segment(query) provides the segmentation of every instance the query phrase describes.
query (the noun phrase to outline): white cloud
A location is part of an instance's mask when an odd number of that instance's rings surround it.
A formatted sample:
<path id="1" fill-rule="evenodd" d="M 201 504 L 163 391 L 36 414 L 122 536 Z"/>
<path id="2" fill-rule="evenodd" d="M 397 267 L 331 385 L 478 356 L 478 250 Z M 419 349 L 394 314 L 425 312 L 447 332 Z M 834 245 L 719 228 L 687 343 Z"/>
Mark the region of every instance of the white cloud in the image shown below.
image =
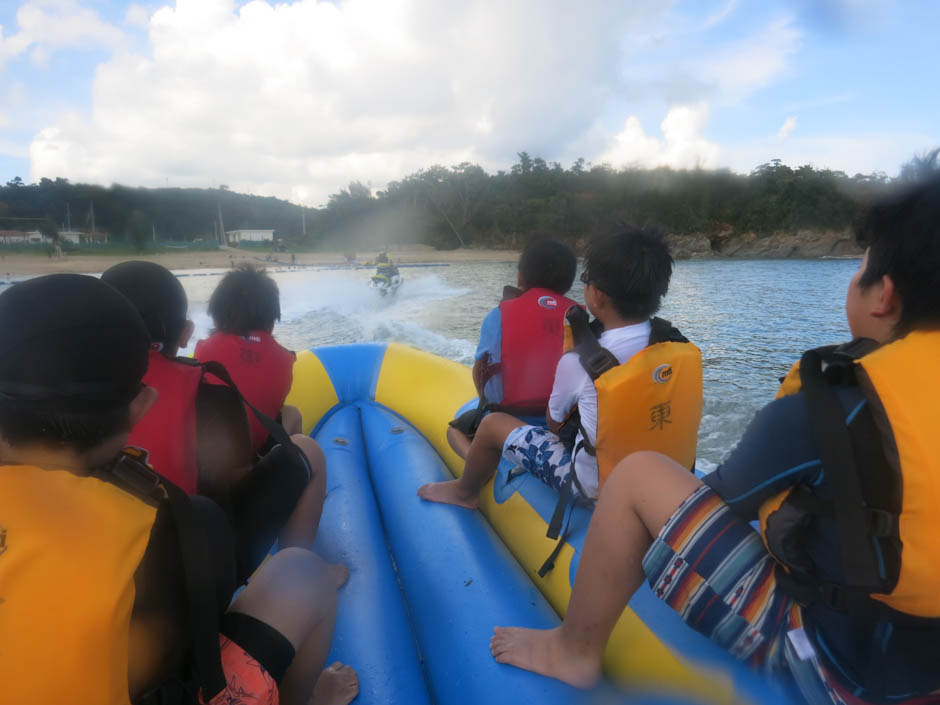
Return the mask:
<path id="1" fill-rule="evenodd" d="M 627 5 L 607 0 L 493 3 L 468 3 L 461 0 L 300 0 L 276 5 L 258 0 L 237 7 L 235 0 L 177 0 L 174 6 L 159 7 L 150 17 L 148 53 L 121 52 L 99 67 L 94 83 L 93 110 L 89 117 L 67 116 L 39 131 L 30 148 L 31 178 L 62 175 L 75 180 L 144 184 L 207 185 L 213 183 L 319 204 L 352 179 L 371 180 L 376 188 L 429 164 L 471 161 L 503 169 L 520 149 L 551 158 L 590 129 L 621 85 L 622 40 L 628 27 L 635 32 L 664 13 L 655 0 Z"/>
<path id="2" fill-rule="evenodd" d="M 707 17 L 703 23 L 702 28 L 705 30 L 713 28 L 723 23 L 727 18 L 731 16 L 737 7 L 739 0 L 727 0 L 724 4 Z"/>
<path id="3" fill-rule="evenodd" d="M 627 117 L 622 130 L 614 137 L 611 146 L 598 157 L 597 161 L 617 167 L 629 166 L 642 167 L 668 166 L 675 168 L 707 168 L 715 166 L 719 155 L 719 149 L 717 145 L 708 141 L 701 133 L 707 121 L 708 109 L 705 104 L 694 106 L 676 106 L 670 109 L 660 126 L 663 135 L 662 139 L 646 135 L 640 121 L 634 116 Z"/>
<path id="4" fill-rule="evenodd" d="M 34 64 L 44 65 L 53 52 L 66 48 L 86 48 L 90 46 L 114 50 L 124 44 L 126 38 L 119 29 L 100 19 L 94 11 L 80 6 L 75 0 L 27 0 L 17 11 L 17 32 L 5 38 L 0 27 L 0 71 L 8 61 L 28 52 Z"/>
<path id="5" fill-rule="evenodd" d="M 777 139 L 782 142 L 787 139 L 797 126 L 797 116 L 788 116 L 777 132 Z"/>
<path id="6" fill-rule="evenodd" d="M 790 57 L 800 48 L 802 34 L 792 17 L 783 17 L 775 20 L 762 30 L 740 41 L 724 45 L 714 58 L 706 59 L 701 66 L 700 71 L 705 80 L 713 82 L 731 99 L 737 99 L 746 94 L 770 83 L 788 70 Z"/>

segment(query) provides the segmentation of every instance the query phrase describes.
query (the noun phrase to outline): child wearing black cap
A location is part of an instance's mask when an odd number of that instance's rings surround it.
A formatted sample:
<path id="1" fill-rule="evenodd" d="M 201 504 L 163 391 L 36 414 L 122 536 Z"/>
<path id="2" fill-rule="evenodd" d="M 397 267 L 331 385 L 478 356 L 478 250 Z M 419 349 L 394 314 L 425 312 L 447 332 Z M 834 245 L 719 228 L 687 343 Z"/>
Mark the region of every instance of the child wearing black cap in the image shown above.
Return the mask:
<path id="1" fill-rule="evenodd" d="M 112 266 L 101 278 L 128 298 L 142 316 L 151 337 L 149 365 L 143 382 L 157 389 L 160 395 L 151 412 L 131 433 L 129 443 L 148 450 L 153 467 L 191 494 L 198 492 L 216 501 L 227 511 L 236 534 L 238 553 L 238 581 L 246 580 L 277 538 L 280 547 L 313 547 L 326 493 L 326 464 L 321 448 L 312 438 L 298 434 L 291 437 L 292 445 L 282 444 L 258 460 L 253 448 L 245 410 L 237 392 L 230 387 L 207 382 L 202 366 L 190 359 L 176 357 L 179 348 L 187 346 L 194 326 L 186 317 L 188 300 L 180 282 L 168 269 L 151 262 L 131 261 Z M 346 571 L 337 565 L 339 581 Z"/>
<path id="2" fill-rule="evenodd" d="M 92 277 L 58 273 L 17 284 L 0 295 L 0 583 L 0 681 L 8 701 L 89 705 L 126 703 L 196 670 L 201 702 L 222 703 L 249 696 L 259 703 L 294 703 L 351 701 L 358 688 L 352 669 L 335 666 L 320 673 L 330 640 L 336 601 L 336 582 L 316 555 L 298 548 L 282 551 L 265 565 L 223 616 L 233 591 L 233 549 L 222 512 L 205 498 L 192 498 L 156 475 L 131 451 L 123 451 L 129 430 L 149 411 L 158 395 L 141 383 L 151 340 L 136 309 L 115 290 Z"/>

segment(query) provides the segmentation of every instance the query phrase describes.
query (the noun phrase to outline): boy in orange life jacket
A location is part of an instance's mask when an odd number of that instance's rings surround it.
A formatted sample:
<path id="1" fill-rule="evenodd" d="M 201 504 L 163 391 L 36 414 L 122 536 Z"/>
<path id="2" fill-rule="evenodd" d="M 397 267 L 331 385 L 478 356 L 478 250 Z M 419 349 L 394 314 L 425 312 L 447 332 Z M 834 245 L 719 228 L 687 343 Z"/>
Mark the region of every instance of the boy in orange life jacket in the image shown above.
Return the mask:
<path id="1" fill-rule="evenodd" d="M 232 388 L 205 382 L 202 369 L 191 360 L 175 357 L 179 347 L 186 347 L 194 326 L 186 317 L 187 299 L 180 281 L 164 267 L 150 262 L 123 262 L 104 272 L 102 279 L 126 296 L 138 309 L 147 326 L 152 340 L 145 383 L 156 388 L 160 395 L 151 412 L 131 432 L 130 443 L 148 450 L 153 468 L 191 494 L 198 492 L 217 501 L 226 511 L 236 533 L 239 581 L 247 579 L 277 539 L 281 548 L 293 546 L 308 548 L 313 545 L 325 497 L 326 470 L 323 452 L 313 439 L 299 434 L 291 438 L 303 454 L 278 446 L 258 461 L 252 445 L 244 406 Z"/>
<path id="2" fill-rule="evenodd" d="M 418 496 L 426 500 L 454 504 L 472 509 L 478 507 L 478 493 L 496 470 L 501 456 L 523 467 L 557 490 L 571 482 L 574 496 L 596 499 L 599 481 L 596 457 L 586 452 L 576 453 L 573 460 L 571 451 L 556 433 L 576 407 L 580 412 L 581 426 L 588 434 L 588 441 L 595 445 L 597 432 L 597 393 L 593 382 L 582 366 L 577 353 L 573 351 L 562 356 L 558 361 L 546 415 L 547 429 L 499 411 L 484 418 L 467 452 L 464 472 L 458 480 L 427 484 L 418 489 Z M 653 230 L 629 230 L 593 241 L 585 257 L 584 296 L 588 309 L 604 326 L 599 342 L 622 364 L 648 345 L 651 331 L 650 318 L 654 315 L 667 291 L 673 264 L 668 248 L 660 233 Z M 576 447 L 583 438 L 579 430 Z"/>
<path id="3" fill-rule="evenodd" d="M 587 687 L 599 677 L 604 647 L 618 617 L 645 578 L 657 596 L 682 615 L 687 624 L 768 675 L 793 676 L 807 703 L 843 705 L 894 702 L 936 702 L 940 687 L 940 585 L 936 566 L 940 563 L 940 443 L 935 422 L 940 414 L 940 379 L 935 372 L 940 355 L 940 175 L 873 207 L 855 236 L 868 249 L 846 292 L 845 309 L 853 342 L 805 353 L 797 375 L 788 374 L 779 396 L 756 415 L 733 452 L 719 468 L 701 481 L 664 455 L 637 452 L 623 460 L 608 479 L 591 521 L 563 625 L 548 631 L 497 627 L 490 647 L 496 660 Z"/>
<path id="4" fill-rule="evenodd" d="M 564 296 L 573 283 L 577 265 L 576 256 L 567 245 L 546 237 L 537 237 L 529 242 L 520 256 L 517 272 L 517 288 L 505 287 L 503 301 L 488 313 L 483 321 L 473 367 L 473 380 L 481 399 L 481 408 L 469 411 L 452 421 L 447 431 L 448 441 L 457 454 L 464 458 L 485 410 L 499 410 L 526 418 L 533 423 L 539 423 L 546 410 L 556 366 L 562 354 L 564 335 L 564 314 L 569 307 L 578 304 Z"/>
<path id="5" fill-rule="evenodd" d="M 209 338 L 197 342 L 194 356 L 202 362 L 216 361 L 224 366 L 245 398 L 265 414 L 280 421 L 290 434 L 302 432 L 302 420 L 298 408 L 283 404 L 292 384 L 292 371 L 295 354 L 279 345 L 272 335 L 275 323 L 281 317 L 278 286 L 265 272 L 249 264 L 244 264 L 224 275 L 209 300 L 208 311 L 216 327 Z M 248 413 L 254 449 L 261 454 L 274 443 L 268 432 L 253 414 Z M 208 381 L 216 381 L 211 375 Z"/>
<path id="6" fill-rule="evenodd" d="M 130 427 L 147 413 L 158 393 L 140 383 L 148 362 L 149 335 L 138 313 L 124 297 L 92 276 L 56 274 L 19 283 L 0 295 L 0 382 L 0 512 L 4 539 L 0 544 L 0 675 L 4 701 L 41 704 L 124 705 L 171 679 L 182 680 L 195 665 L 204 684 L 210 671 L 222 676 L 213 682 L 222 690 L 211 702 L 234 702 L 231 686 L 258 703 L 289 703 L 309 703 L 311 692 L 342 691 L 346 703 L 356 694 L 356 678 L 350 669 L 334 667 L 322 674 L 315 654 L 327 654 L 335 611 L 337 589 L 319 559 L 307 550 L 289 549 L 270 559 L 222 617 L 233 590 L 231 537 L 219 508 L 205 498 L 190 498 L 168 483 L 159 486 L 153 473 L 122 452 Z M 203 548 L 205 561 L 195 562 L 184 557 L 183 546 Z M 197 633 L 189 623 L 195 614 L 206 629 Z M 191 654 L 197 651 L 210 657 L 193 664 Z M 195 588 L 184 576 L 196 576 Z"/>

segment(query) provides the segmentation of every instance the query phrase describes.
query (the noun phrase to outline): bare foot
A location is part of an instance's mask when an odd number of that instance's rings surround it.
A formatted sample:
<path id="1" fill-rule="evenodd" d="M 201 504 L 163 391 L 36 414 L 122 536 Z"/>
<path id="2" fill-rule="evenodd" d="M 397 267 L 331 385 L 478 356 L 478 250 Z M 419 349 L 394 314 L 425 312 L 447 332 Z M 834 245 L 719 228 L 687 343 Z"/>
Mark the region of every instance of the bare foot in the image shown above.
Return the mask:
<path id="1" fill-rule="evenodd" d="M 346 705 L 356 698 L 359 692 L 358 676 L 352 667 L 339 662 L 335 662 L 323 670 L 318 678 L 308 705 Z"/>
<path id="2" fill-rule="evenodd" d="M 345 564 L 339 563 L 328 564 L 326 568 L 329 578 L 336 588 L 337 590 L 346 583 L 350 574 L 349 568 Z"/>
<path id="3" fill-rule="evenodd" d="M 418 497 L 427 501 L 456 505 L 470 509 L 477 509 L 479 505 L 478 494 L 466 495 L 459 486 L 459 480 L 446 481 L 426 484 L 418 488 L 417 493 Z"/>
<path id="4" fill-rule="evenodd" d="M 511 665 L 557 679 L 579 688 L 589 688 L 596 684 L 600 677 L 600 660 L 568 648 L 561 637 L 560 628 L 545 630 L 505 627 L 496 627 L 491 642 L 491 653 L 497 662 Z"/>

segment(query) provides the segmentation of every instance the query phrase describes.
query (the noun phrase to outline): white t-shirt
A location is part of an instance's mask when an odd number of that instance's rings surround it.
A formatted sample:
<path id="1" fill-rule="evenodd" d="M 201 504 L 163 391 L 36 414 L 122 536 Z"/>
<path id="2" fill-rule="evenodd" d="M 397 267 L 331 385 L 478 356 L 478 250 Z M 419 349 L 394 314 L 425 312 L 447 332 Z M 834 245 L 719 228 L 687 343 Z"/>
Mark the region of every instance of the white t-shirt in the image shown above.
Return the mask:
<path id="1" fill-rule="evenodd" d="M 597 396 L 594 384 L 582 366 L 577 353 L 569 352 L 562 356 L 558 363 L 548 409 L 551 417 L 555 421 L 563 421 L 577 404 L 580 413 L 581 423 L 588 435 L 588 441 L 595 446 L 597 429 Z M 610 351 L 621 364 L 630 359 L 634 354 L 647 346 L 651 330 L 650 321 L 603 331 L 599 339 L 600 345 Z M 576 455 L 575 470 L 578 480 L 589 497 L 597 498 L 599 482 L 596 459 L 583 450 Z M 576 440 L 576 446 L 583 439 L 579 430 Z"/>

